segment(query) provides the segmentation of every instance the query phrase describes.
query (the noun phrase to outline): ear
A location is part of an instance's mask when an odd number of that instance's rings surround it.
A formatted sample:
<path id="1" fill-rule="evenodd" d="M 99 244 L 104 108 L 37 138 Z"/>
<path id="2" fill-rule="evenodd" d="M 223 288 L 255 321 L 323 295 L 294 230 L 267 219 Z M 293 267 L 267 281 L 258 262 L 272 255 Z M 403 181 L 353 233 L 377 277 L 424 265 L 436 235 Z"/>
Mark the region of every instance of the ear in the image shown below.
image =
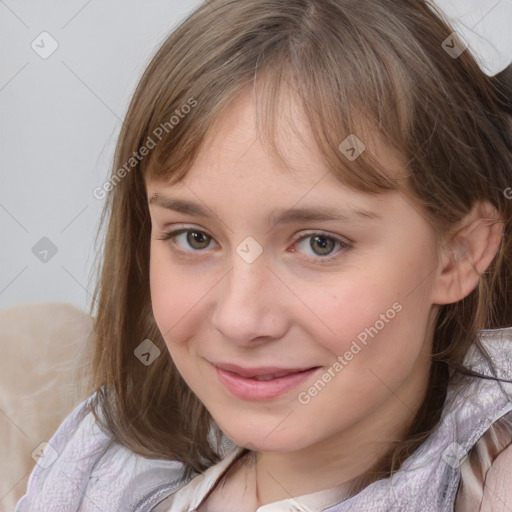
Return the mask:
<path id="1" fill-rule="evenodd" d="M 496 209 L 489 202 L 479 202 L 472 209 L 444 238 L 440 256 L 439 273 L 434 287 L 432 300 L 434 304 L 445 304 L 454 303 L 468 296 L 478 284 L 481 274 L 486 271 L 493 260 L 499 248 L 503 233 L 503 221 Z"/>

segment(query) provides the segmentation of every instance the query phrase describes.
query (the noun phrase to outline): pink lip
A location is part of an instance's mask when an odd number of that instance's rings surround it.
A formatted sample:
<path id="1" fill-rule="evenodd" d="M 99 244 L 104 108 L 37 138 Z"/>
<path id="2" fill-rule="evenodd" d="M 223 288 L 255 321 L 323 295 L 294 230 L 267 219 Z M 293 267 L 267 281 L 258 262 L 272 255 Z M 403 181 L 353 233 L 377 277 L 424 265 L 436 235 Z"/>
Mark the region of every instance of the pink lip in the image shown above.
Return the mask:
<path id="1" fill-rule="evenodd" d="M 302 369 L 288 369 L 273 367 L 262 367 L 249 369 L 239 367 L 235 365 L 223 365 L 214 365 L 220 381 L 227 389 L 230 393 L 239 398 L 246 400 L 268 400 L 276 397 L 288 391 L 301 383 L 321 368 L 317 367 Z M 250 377 L 252 376 L 277 375 L 281 373 L 287 373 L 286 375 L 269 380 L 261 381 L 256 380 Z"/>
<path id="2" fill-rule="evenodd" d="M 309 366 L 292 368 L 287 368 L 271 366 L 248 368 L 242 367 L 234 364 L 226 363 L 211 363 L 215 366 L 223 370 L 237 374 L 243 377 L 251 377 L 269 375 L 277 374 L 282 376 L 288 374 L 298 373 L 313 368 Z"/>

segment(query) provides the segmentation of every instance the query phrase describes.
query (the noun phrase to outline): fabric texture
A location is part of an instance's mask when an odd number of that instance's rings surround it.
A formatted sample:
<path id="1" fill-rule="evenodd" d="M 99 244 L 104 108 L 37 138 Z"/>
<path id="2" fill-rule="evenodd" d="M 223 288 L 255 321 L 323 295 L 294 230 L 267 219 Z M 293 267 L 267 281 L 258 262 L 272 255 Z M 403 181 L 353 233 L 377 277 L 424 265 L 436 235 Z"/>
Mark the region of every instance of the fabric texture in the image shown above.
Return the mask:
<path id="1" fill-rule="evenodd" d="M 486 510 L 511 510 L 512 506 L 506 492 L 512 479 L 511 450 L 506 449 L 512 437 L 512 384 L 493 380 L 463 376 L 450 384 L 441 420 L 433 433 L 403 464 L 393 478 L 378 480 L 346 500 L 323 509 L 327 512 L 341 512 L 357 510 L 381 512 L 430 512 Z M 59 457 L 45 469 L 46 452 L 30 477 L 26 495 L 19 502 L 15 512 L 40 511 L 50 512 L 97 511 L 147 512 L 160 510 L 166 499 L 185 487 L 197 474 L 186 480 L 182 476 L 183 465 L 176 461 L 146 459 L 113 442 L 108 434 L 100 430 L 85 401 L 65 420 L 49 443 Z M 512 328 L 481 331 L 480 338 L 497 370 L 497 377 L 512 381 Z M 465 365 L 485 375 L 494 375 L 482 355 L 474 344 L 466 354 Z M 219 450 L 224 459 L 208 470 L 212 474 L 222 471 L 229 463 L 228 454 L 236 453 L 236 446 L 226 437 Z M 492 478 L 495 486 L 488 493 L 487 484 Z M 184 505 L 171 511 L 193 510 Z M 200 490 L 206 494 L 210 489 L 206 485 Z M 487 507 L 479 509 L 479 501 Z M 482 491 L 484 481 L 487 489 Z"/>

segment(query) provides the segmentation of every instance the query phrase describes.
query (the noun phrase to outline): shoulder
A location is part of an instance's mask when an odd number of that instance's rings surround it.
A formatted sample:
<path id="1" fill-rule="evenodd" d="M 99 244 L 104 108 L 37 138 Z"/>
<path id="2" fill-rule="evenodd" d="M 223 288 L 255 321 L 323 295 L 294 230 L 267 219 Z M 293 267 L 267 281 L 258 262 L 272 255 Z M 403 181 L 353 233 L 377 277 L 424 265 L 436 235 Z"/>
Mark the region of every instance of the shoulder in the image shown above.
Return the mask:
<path id="1" fill-rule="evenodd" d="M 512 504 L 512 444 L 510 444 L 495 459 L 487 472 L 483 492 L 483 498 L 480 510 L 483 512 L 507 512 L 511 510 Z"/>
<path id="2" fill-rule="evenodd" d="M 144 485 L 138 488 L 143 492 L 151 492 L 163 482 L 173 480 L 179 485 L 181 464 L 176 461 L 147 459 L 114 442 L 111 435 L 101 429 L 91 409 L 91 404 L 94 394 L 87 399 L 79 404 L 63 422 L 49 441 L 30 476 L 26 493 L 18 503 L 15 512 L 26 512 L 36 510 L 55 512 L 63 510 L 87 512 L 101 510 L 129 510 L 127 499 L 140 499 L 133 492 L 131 482 L 139 476 Z"/>
<path id="3" fill-rule="evenodd" d="M 461 474 L 461 482 L 458 490 L 456 510 L 476 510 L 494 512 L 511 510 L 512 498 L 512 409 L 491 424 L 462 461 L 460 466 Z"/>
<path id="4" fill-rule="evenodd" d="M 77 486 L 83 487 L 90 475 L 95 464 L 100 456 L 99 453 L 105 449 L 109 441 L 108 437 L 100 430 L 90 409 L 91 396 L 75 408 L 64 420 L 50 440 L 45 443 L 44 451 L 37 461 L 29 478 L 26 495 L 19 501 L 15 512 L 42 509 L 52 510 L 56 508 L 56 504 L 61 507 L 67 506 L 71 510 L 78 508 L 80 501 L 76 491 Z"/>

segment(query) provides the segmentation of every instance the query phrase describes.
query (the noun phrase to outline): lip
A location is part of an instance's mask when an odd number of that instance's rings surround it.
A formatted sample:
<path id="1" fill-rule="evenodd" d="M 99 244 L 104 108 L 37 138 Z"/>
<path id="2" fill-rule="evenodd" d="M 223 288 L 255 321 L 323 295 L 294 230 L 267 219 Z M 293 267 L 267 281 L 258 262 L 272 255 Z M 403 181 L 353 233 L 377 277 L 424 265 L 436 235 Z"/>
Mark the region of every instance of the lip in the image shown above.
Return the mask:
<path id="1" fill-rule="evenodd" d="M 235 373 L 243 377 L 250 377 L 270 375 L 284 376 L 284 375 L 301 372 L 313 368 L 309 366 L 290 368 L 286 368 L 274 366 L 264 366 L 248 368 L 229 363 L 211 363 L 216 367 L 226 371 Z"/>
<path id="2" fill-rule="evenodd" d="M 244 400 L 269 400 L 281 395 L 294 388 L 317 372 L 322 367 L 293 368 L 271 367 L 245 368 L 236 365 L 228 364 L 214 364 L 212 363 L 217 373 L 219 379 L 229 392 L 235 396 Z M 270 376 L 275 375 L 276 377 L 269 380 L 255 380 L 252 376 Z"/>

